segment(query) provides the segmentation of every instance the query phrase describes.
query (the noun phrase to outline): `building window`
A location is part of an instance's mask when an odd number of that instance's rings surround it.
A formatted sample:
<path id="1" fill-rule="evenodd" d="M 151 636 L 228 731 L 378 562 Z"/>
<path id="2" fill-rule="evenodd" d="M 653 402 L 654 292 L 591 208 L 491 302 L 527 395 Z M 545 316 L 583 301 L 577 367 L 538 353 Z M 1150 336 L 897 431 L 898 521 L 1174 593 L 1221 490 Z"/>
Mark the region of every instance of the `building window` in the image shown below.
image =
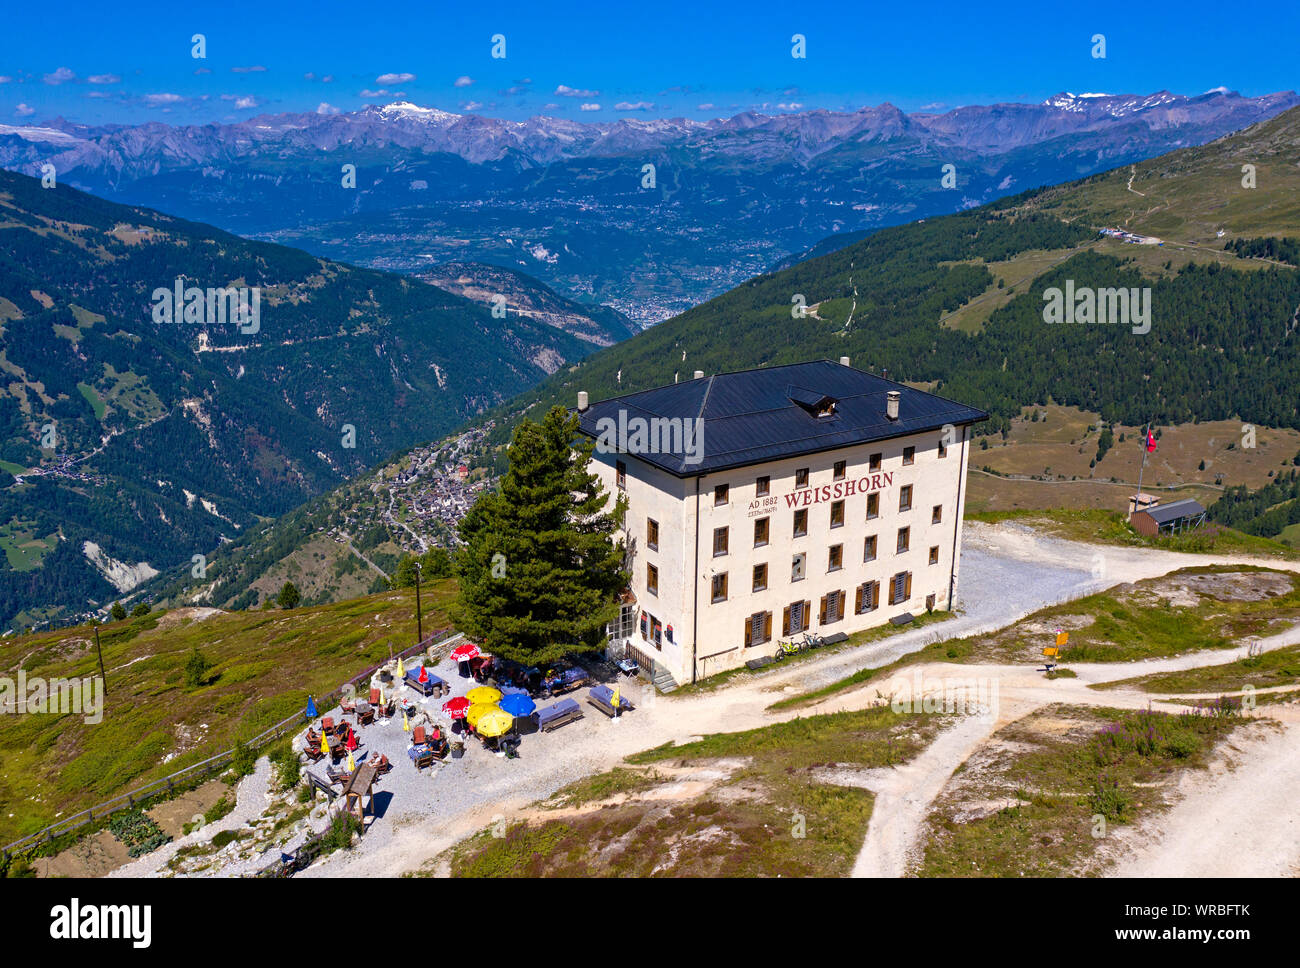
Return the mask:
<path id="1" fill-rule="evenodd" d="M 651 616 L 651 639 L 656 649 L 662 650 L 663 627 L 661 622 L 657 619 Z"/>
<path id="2" fill-rule="evenodd" d="M 783 634 L 787 636 L 805 631 L 809 627 L 811 606 L 811 601 L 794 602 L 785 608 L 783 614 Z"/>
<path id="3" fill-rule="evenodd" d="M 861 585 L 856 589 L 855 604 L 855 614 L 863 614 L 874 610 L 879 606 L 880 582 L 872 580 Z"/>
<path id="4" fill-rule="evenodd" d="M 766 546 L 769 541 L 769 518 L 765 517 L 755 520 L 754 526 L 754 547 L 759 547 Z"/>
<path id="5" fill-rule="evenodd" d="M 910 528 L 904 527 L 898 530 L 897 541 L 897 553 L 901 554 L 907 552 L 910 547 Z"/>
<path id="6" fill-rule="evenodd" d="M 809 480 L 809 468 L 796 469 L 795 476 L 795 487 L 800 488 L 807 487 Z"/>
<path id="7" fill-rule="evenodd" d="M 828 554 L 828 571 L 836 571 L 841 569 L 843 565 L 843 544 L 837 544 L 830 546 Z"/>
<path id="8" fill-rule="evenodd" d="M 939 546 L 932 546 L 929 550 L 929 556 L 928 563 L 932 565 L 939 563 Z"/>
<path id="9" fill-rule="evenodd" d="M 937 448 L 937 455 L 940 460 L 947 457 L 947 447 L 943 438 L 940 438 Z"/>
<path id="10" fill-rule="evenodd" d="M 626 464 L 622 461 L 616 461 L 616 484 L 619 489 L 626 489 Z"/>
<path id="11" fill-rule="evenodd" d="M 723 527 L 715 528 L 713 534 L 713 556 L 715 557 L 727 555 L 729 546 L 729 527 Z"/>
<path id="12" fill-rule="evenodd" d="M 915 460 L 915 446 L 903 447 L 902 464 L 905 466 L 914 464 Z"/>
<path id="13" fill-rule="evenodd" d="M 879 517 L 879 492 L 867 495 L 867 512 L 866 517 L 869 520 Z"/>
<path id="14" fill-rule="evenodd" d="M 770 476 L 757 477 L 756 484 L 756 496 L 767 496 L 770 492 Z"/>
<path id="15" fill-rule="evenodd" d="M 890 605 L 902 603 L 911 597 L 911 572 L 900 572 L 891 579 L 891 591 L 889 601 Z"/>
<path id="16" fill-rule="evenodd" d="M 647 570 L 646 587 L 649 594 L 657 596 L 658 592 L 658 570 L 656 566 L 652 564 L 647 564 Z"/>
<path id="17" fill-rule="evenodd" d="M 647 519 L 647 547 L 651 550 L 658 550 L 659 542 L 659 527 L 658 522 L 653 519 Z"/>
<path id="18" fill-rule="evenodd" d="M 869 471 L 873 472 L 878 471 L 881 469 L 883 455 L 880 453 L 870 454 L 869 461 Z"/>
<path id="19" fill-rule="evenodd" d="M 876 560 L 877 554 L 877 535 L 870 535 L 865 538 L 864 547 L 864 562 L 870 562 Z"/>
<path id="20" fill-rule="evenodd" d="M 745 623 L 744 643 L 746 647 L 761 645 L 771 641 L 772 612 L 756 613 L 748 618 Z"/>
<path id="21" fill-rule="evenodd" d="M 912 504 L 912 485 L 905 485 L 900 488 L 899 505 L 899 512 L 910 511 Z"/>
<path id="22" fill-rule="evenodd" d="M 844 508 L 845 502 L 842 500 L 832 502 L 830 512 L 830 527 L 835 528 L 842 527 L 844 523 Z"/>
<path id="23" fill-rule="evenodd" d="M 727 573 L 724 572 L 713 576 L 712 581 L 712 602 L 717 603 L 726 601 L 727 597 L 728 578 Z"/>
<path id="24" fill-rule="evenodd" d="M 927 595 L 925 602 L 927 612 L 933 611 L 936 603 L 936 597 L 934 593 Z"/>
<path id="25" fill-rule="evenodd" d="M 799 509 L 794 512 L 793 536 L 798 537 L 806 535 L 808 528 L 808 513 L 807 509 Z"/>
<path id="26" fill-rule="evenodd" d="M 728 485 L 721 484 L 714 487 L 714 506 L 720 506 L 728 504 Z"/>
<path id="27" fill-rule="evenodd" d="M 768 568 L 766 563 L 753 565 L 753 572 L 752 591 L 756 592 L 766 590 L 767 586 Z"/>
<path id="28" fill-rule="evenodd" d="M 844 618 L 844 591 L 833 591 L 822 597 L 820 605 L 820 620 L 819 624 L 824 626 L 838 622 Z"/>
<path id="29" fill-rule="evenodd" d="M 833 479 L 836 481 L 843 480 L 846 475 L 846 461 L 843 460 L 835 462 L 833 469 Z"/>
<path id="30" fill-rule="evenodd" d="M 935 505 L 932 509 L 932 524 L 938 524 L 942 522 L 942 505 Z"/>
<path id="31" fill-rule="evenodd" d="M 801 553 L 793 556 L 792 563 L 791 582 L 797 582 L 803 580 L 805 576 L 806 567 L 806 553 Z"/>

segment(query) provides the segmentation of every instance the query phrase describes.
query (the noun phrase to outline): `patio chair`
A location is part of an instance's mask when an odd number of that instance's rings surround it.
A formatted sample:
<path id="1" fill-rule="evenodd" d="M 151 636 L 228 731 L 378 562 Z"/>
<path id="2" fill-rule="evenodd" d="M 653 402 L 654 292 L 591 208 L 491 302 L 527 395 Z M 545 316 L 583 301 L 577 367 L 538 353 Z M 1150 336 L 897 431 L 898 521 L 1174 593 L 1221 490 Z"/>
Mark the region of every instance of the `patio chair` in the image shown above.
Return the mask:
<path id="1" fill-rule="evenodd" d="M 414 727 L 412 734 L 412 741 L 414 745 L 419 746 L 426 744 L 426 737 L 425 728 L 423 725 Z"/>

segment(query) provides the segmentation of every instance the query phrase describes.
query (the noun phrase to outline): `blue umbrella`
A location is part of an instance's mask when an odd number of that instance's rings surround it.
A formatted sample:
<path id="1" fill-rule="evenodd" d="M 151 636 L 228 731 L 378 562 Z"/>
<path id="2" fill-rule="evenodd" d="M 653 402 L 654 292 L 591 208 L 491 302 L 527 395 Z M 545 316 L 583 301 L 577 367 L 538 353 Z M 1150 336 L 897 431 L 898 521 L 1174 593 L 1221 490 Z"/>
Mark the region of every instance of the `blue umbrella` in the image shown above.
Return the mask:
<path id="1" fill-rule="evenodd" d="M 312 719 L 316 718 L 319 715 L 313 697 L 309 694 L 306 710 L 307 718 Z"/>
<path id="2" fill-rule="evenodd" d="M 535 711 L 536 705 L 528 696 L 519 694 L 511 694 L 505 696 L 498 702 L 498 706 L 504 711 L 515 717 L 525 716 L 529 715 Z"/>

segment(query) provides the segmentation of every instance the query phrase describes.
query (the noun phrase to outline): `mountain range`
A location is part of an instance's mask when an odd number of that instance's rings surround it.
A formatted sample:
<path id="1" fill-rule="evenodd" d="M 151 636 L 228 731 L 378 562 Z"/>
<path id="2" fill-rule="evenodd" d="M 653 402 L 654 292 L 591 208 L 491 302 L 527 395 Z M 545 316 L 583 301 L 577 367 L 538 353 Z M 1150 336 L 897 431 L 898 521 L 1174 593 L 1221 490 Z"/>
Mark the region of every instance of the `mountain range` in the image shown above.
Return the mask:
<path id="1" fill-rule="evenodd" d="M 402 102 L 337 114 L 297 113 L 260 116 L 225 125 L 80 125 L 60 119 L 29 126 L 0 125 L 0 165 L 36 176 L 49 163 L 60 180 L 106 198 L 210 222 L 242 235 L 296 245 L 321 256 L 416 274 L 448 262 L 497 265 L 535 275 L 563 297 L 613 307 L 643 326 L 701 303 L 837 233 L 861 232 L 972 207 L 1033 187 L 1054 184 L 1214 139 L 1300 104 L 1293 91 L 1252 98 L 1221 89 L 1190 97 L 1163 91 L 1147 95 L 1059 94 L 1040 104 L 1009 103 L 909 114 L 888 103 L 851 112 L 746 113 L 708 121 L 677 119 L 583 123 L 546 117 L 519 122 L 448 112 Z M 355 166 L 355 187 L 345 187 L 347 165 Z"/>

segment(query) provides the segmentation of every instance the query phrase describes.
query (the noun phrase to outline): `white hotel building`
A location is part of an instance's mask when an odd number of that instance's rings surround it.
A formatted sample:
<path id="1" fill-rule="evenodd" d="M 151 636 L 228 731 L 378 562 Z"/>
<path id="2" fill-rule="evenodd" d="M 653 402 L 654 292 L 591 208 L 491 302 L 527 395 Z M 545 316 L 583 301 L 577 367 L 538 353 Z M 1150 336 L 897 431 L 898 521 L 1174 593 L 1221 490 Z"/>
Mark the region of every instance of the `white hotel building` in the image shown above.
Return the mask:
<path id="1" fill-rule="evenodd" d="M 987 413 L 850 367 L 846 358 L 720 374 L 588 404 L 580 393 L 580 428 L 598 442 L 592 465 L 611 495 L 627 495 L 625 538 L 632 576 L 621 618 L 611 629 L 611 651 L 625 652 L 679 683 L 696 681 L 777 651 L 777 638 L 789 639 L 809 630 L 825 635 L 856 632 L 907 613 L 949 608 L 955 597 L 971 425 L 988 417 Z"/>

